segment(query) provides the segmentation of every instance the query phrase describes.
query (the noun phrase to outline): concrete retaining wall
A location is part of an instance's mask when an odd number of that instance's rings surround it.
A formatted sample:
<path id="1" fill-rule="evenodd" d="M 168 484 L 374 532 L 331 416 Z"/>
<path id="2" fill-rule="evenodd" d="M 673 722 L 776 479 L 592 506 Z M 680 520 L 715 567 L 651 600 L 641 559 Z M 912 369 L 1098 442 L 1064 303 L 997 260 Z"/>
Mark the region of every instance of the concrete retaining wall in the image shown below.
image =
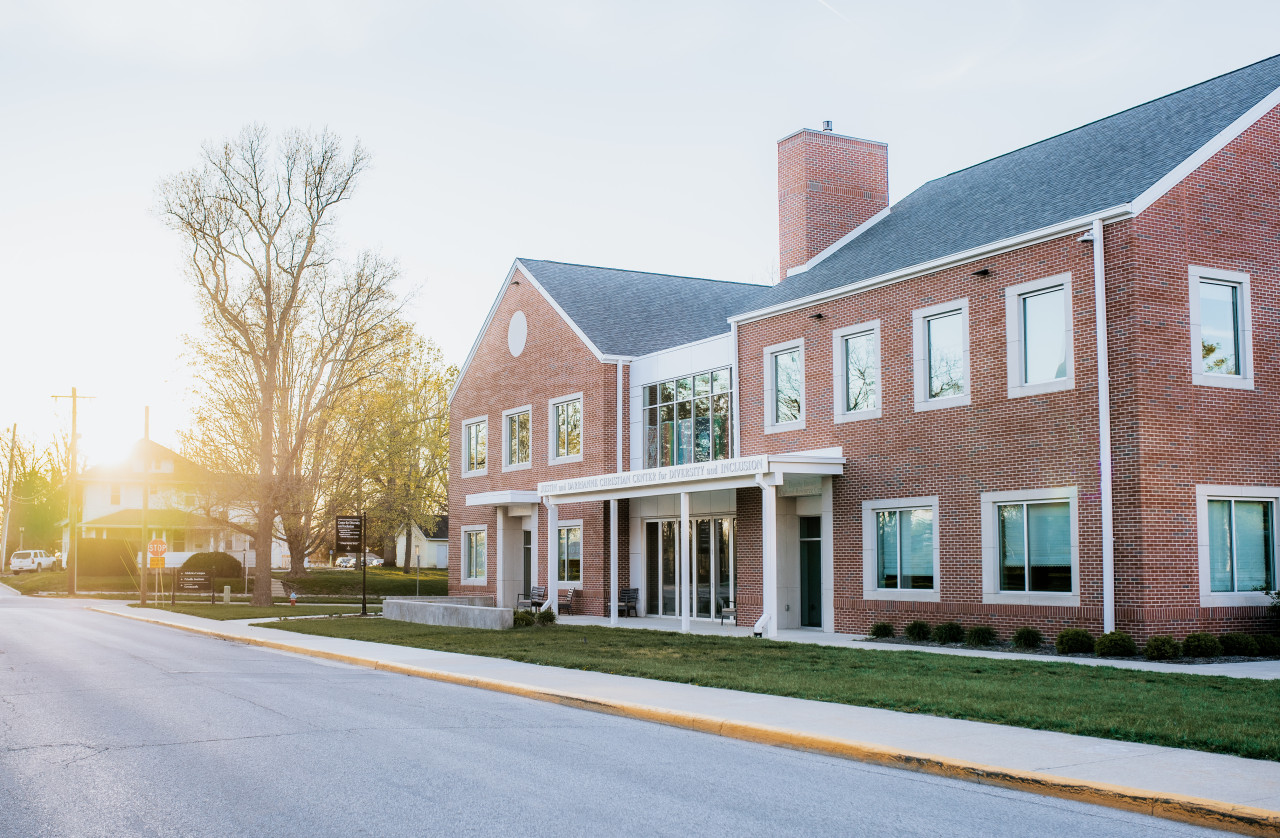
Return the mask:
<path id="1" fill-rule="evenodd" d="M 383 601 L 383 618 L 432 625 L 493 629 L 507 629 L 513 627 L 513 613 L 511 609 L 492 607 L 493 596 L 460 596 L 454 597 L 389 598 Z"/>

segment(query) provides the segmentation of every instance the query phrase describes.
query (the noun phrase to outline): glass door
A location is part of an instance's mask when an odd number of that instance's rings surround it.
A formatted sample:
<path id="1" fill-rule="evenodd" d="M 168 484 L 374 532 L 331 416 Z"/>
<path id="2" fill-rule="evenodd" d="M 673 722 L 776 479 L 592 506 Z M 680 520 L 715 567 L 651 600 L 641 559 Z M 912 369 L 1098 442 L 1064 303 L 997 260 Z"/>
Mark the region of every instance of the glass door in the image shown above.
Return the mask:
<path id="1" fill-rule="evenodd" d="M 660 546 L 661 554 L 661 579 L 662 601 L 660 614 L 665 615 L 677 615 L 678 584 L 677 540 L 678 521 L 662 521 Z"/>
<path id="2" fill-rule="evenodd" d="M 820 517 L 799 517 L 800 539 L 800 622 L 802 627 L 822 627 L 821 537 Z"/>
<path id="3" fill-rule="evenodd" d="M 736 597 L 733 535 L 735 520 L 731 518 L 691 518 L 690 568 L 693 576 L 694 608 L 692 616 L 707 619 L 719 616 L 720 609 L 729 605 Z M 678 543 L 680 520 L 646 521 L 645 528 L 646 570 L 646 614 L 666 616 L 680 616 Z"/>
<path id="4" fill-rule="evenodd" d="M 532 575 L 532 532 L 528 530 L 523 530 L 523 575 L 521 583 L 521 594 L 527 599 L 529 595 Z"/>
<path id="5" fill-rule="evenodd" d="M 700 519 L 693 522 L 694 549 L 692 554 L 695 558 L 694 569 L 696 592 L 696 602 L 693 614 L 698 617 L 707 618 L 712 617 L 712 527 L 713 521 L 709 519 Z"/>

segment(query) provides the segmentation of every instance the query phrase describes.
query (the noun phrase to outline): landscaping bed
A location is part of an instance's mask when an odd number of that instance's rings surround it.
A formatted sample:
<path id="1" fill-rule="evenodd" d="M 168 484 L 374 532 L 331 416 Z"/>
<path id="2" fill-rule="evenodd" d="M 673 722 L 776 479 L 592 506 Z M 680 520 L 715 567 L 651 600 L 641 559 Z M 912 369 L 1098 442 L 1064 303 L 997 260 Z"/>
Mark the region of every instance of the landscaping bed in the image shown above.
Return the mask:
<path id="1" fill-rule="evenodd" d="M 1280 702 L 1280 682 L 1175 673 L 1162 673 L 1055 662 L 868 650 L 739 638 L 569 625 L 532 626 L 503 631 L 431 626 L 380 620 L 312 619 L 262 625 L 298 633 L 354 639 L 760 693 L 795 697 L 1230 754 L 1280 761 L 1280 727 L 1275 724 L 1275 708 Z"/>

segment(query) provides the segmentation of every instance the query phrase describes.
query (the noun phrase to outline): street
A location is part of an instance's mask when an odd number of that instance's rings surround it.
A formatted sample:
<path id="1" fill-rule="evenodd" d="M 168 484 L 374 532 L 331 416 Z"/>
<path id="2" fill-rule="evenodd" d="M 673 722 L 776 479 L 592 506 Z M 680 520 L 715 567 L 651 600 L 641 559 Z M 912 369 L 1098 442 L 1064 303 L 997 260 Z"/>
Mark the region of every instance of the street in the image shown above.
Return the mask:
<path id="1" fill-rule="evenodd" d="M 515 835 L 641 835 L 1090 836 L 1209 835 L 1207 830 L 1097 807 L 727 739 L 534 701 L 244 646 L 84 611 L 84 603 L 25 599 L 0 586 L 0 836 Z"/>

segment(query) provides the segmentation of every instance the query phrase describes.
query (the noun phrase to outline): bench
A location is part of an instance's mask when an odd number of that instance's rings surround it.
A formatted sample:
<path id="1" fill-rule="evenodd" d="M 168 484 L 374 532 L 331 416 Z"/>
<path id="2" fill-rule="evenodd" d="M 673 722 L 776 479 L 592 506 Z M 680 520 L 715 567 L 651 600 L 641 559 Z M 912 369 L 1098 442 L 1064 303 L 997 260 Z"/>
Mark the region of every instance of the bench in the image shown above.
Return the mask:
<path id="1" fill-rule="evenodd" d="M 723 598 L 717 596 L 717 602 L 719 607 L 721 626 L 726 618 L 733 618 L 736 627 L 737 621 L 736 608 L 731 599 L 727 604 Z"/>
<path id="2" fill-rule="evenodd" d="M 559 590 L 558 607 L 559 614 L 571 614 L 573 610 L 573 605 L 578 593 L 578 588 L 563 588 Z"/>
<path id="3" fill-rule="evenodd" d="M 638 588 L 622 588 L 619 595 L 618 608 L 620 616 L 638 616 L 638 596 L 639 592 Z"/>
<path id="4" fill-rule="evenodd" d="M 519 600 L 522 602 L 526 602 L 528 607 L 535 610 L 541 609 L 547 601 L 547 586 L 531 586 L 529 598 Z"/>

